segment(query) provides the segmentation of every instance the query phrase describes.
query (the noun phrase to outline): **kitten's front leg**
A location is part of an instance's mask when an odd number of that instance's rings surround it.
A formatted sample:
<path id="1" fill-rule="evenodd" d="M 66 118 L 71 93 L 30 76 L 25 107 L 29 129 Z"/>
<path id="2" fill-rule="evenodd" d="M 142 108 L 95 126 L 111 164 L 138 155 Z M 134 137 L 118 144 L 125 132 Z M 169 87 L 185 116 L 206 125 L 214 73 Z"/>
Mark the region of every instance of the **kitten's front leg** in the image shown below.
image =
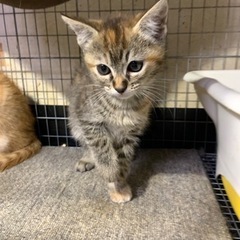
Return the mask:
<path id="1" fill-rule="evenodd" d="M 108 183 L 109 193 L 110 197 L 112 201 L 118 203 L 122 203 L 130 201 L 132 198 L 132 192 L 130 187 L 127 183 L 126 181 L 115 181 L 117 182 L 112 182 Z"/>
<path id="2" fill-rule="evenodd" d="M 133 136 L 129 136 L 128 138 L 126 137 L 121 143 L 117 142 L 115 145 L 115 150 L 117 154 L 118 158 L 118 162 L 120 170 L 120 175 L 117 181 L 109 183 L 108 185 L 109 189 L 109 193 L 111 197 L 112 201 L 120 203 L 121 202 L 123 202 L 130 201 L 132 197 L 132 192 L 130 186 L 128 185 L 126 180 L 130 171 L 131 162 L 134 157 L 135 152 L 135 148 L 138 144 L 138 138 Z"/>
<path id="3" fill-rule="evenodd" d="M 104 147 L 100 150 L 97 155 L 98 156 L 96 165 L 102 175 L 108 182 L 108 188 L 110 197 L 113 202 L 120 203 L 126 202 L 131 200 L 132 198 L 132 194 L 130 186 L 128 185 L 126 180 L 129 170 L 129 161 L 126 161 L 126 159 L 119 158 L 118 154 L 117 154 L 115 149 L 113 147 L 112 142 L 105 139 L 105 143 Z"/>
<path id="4" fill-rule="evenodd" d="M 96 126 L 97 125 L 91 126 L 90 124 L 86 127 L 85 136 L 86 142 L 89 148 L 93 154 L 95 159 L 95 163 L 97 168 L 102 176 L 108 181 L 109 185 L 109 193 L 112 201 L 117 202 L 126 202 L 131 200 L 132 196 L 131 190 L 126 181 L 127 174 L 129 169 L 129 162 L 124 157 L 124 162 L 113 147 L 113 141 L 107 131 L 102 125 Z"/>

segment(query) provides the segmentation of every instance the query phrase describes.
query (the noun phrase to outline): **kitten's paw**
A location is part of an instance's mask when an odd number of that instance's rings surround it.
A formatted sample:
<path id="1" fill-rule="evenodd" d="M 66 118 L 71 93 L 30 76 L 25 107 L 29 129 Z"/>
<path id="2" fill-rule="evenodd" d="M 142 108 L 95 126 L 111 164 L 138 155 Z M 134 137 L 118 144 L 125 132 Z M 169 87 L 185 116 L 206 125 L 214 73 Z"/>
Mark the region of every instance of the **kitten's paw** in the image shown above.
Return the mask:
<path id="1" fill-rule="evenodd" d="M 83 172 L 92 170 L 95 166 L 94 163 L 91 163 L 83 161 L 80 160 L 76 165 L 76 171 Z"/>
<path id="2" fill-rule="evenodd" d="M 112 201 L 118 203 L 122 203 L 130 201 L 132 198 L 132 192 L 130 186 L 126 184 L 125 186 L 120 188 L 121 187 L 116 187 L 115 182 L 114 184 L 113 182 L 108 184 L 109 190 L 109 194 Z"/>

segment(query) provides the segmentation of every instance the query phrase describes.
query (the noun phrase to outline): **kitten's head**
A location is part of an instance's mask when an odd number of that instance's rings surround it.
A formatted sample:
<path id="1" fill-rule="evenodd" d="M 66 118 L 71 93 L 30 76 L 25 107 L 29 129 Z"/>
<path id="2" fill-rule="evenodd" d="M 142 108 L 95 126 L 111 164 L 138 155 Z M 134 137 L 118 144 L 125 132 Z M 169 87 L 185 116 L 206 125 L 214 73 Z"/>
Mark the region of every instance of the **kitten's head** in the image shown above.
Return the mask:
<path id="1" fill-rule="evenodd" d="M 111 18 L 105 21 L 77 20 L 62 15 L 63 19 L 77 35 L 77 42 L 81 48 L 86 66 L 92 79 L 103 87 L 108 94 L 120 99 L 126 99 L 140 94 L 144 94 L 144 90 L 149 86 L 156 80 L 156 76 L 159 71 L 159 67 L 164 55 L 164 45 L 167 32 L 167 19 L 168 7 L 167 0 L 159 0 L 150 10 L 143 14 L 130 18 Z"/>

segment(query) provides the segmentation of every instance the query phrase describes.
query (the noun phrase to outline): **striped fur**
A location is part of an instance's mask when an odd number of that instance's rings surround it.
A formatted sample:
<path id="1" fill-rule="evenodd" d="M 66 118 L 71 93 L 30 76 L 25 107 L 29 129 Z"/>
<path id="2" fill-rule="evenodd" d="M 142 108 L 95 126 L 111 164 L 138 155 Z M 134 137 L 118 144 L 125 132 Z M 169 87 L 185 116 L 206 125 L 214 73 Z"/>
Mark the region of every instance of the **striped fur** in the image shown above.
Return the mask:
<path id="1" fill-rule="evenodd" d="M 134 154 L 139 141 L 139 136 L 143 134 L 149 122 L 149 114 L 154 103 L 161 98 L 162 91 L 160 75 L 160 66 L 163 60 L 165 49 L 166 26 L 168 6 L 166 0 L 161 0 L 147 12 L 131 18 L 110 18 L 105 21 L 97 21 L 77 20 L 62 15 L 63 20 L 75 31 L 78 43 L 81 49 L 81 64 L 78 72 L 73 82 L 69 97 L 70 102 L 69 111 L 70 128 L 73 136 L 85 147 L 85 153 L 76 168 L 82 172 L 92 169 L 94 165 L 108 182 L 110 198 L 115 202 L 125 202 L 131 200 L 132 196 L 131 190 L 126 181 Z"/>
<path id="2" fill-rule="evenodd" d="M 18 164 L 37 153 L 41 149 L 41 144 L 36 137 L 34 129 L 34 123 L 35 121 L 32 115 L 26 99 L 24 95 L 20 91 L 11 80 L 1 73 L 0 74 L 0 171 L 4 171 L 6 169 L 14 166 Z"/>

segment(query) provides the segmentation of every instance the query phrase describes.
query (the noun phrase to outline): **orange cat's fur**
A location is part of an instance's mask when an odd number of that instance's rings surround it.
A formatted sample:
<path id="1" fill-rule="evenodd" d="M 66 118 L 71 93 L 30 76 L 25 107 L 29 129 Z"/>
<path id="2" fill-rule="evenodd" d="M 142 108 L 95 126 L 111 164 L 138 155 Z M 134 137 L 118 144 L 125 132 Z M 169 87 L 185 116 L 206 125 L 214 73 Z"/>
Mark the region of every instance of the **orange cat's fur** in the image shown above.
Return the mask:
<path id="1" fill-rule="evenodd" d="M 13 166 L 25 160 L 35 154 L 39 151 L 41 147 L 41 143 L 37 138 L 35 134 L 34 125 L 35 120 L 32 114 L 26 98 L 13 82 L 7 77 L 4 74 L 0 73 L 0 171 L 4 171 L 4 170 Z"/>

